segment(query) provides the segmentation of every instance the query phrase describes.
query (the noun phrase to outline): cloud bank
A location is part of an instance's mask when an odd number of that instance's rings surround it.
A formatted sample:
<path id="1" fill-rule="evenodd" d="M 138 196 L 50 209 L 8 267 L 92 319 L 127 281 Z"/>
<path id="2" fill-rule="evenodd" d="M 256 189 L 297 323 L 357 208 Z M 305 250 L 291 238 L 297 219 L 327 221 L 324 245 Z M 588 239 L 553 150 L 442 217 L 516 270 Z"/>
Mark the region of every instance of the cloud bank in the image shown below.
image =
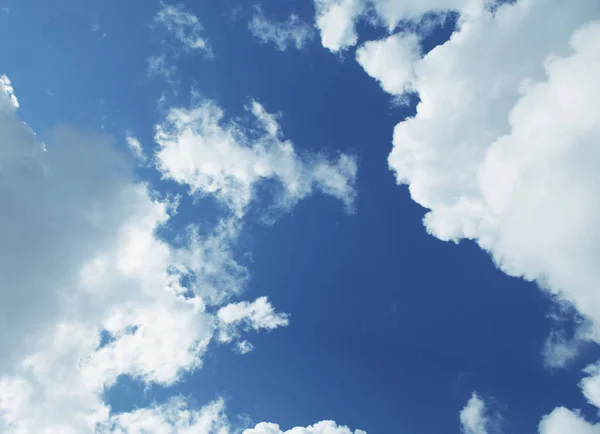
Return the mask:
<path id="1" fill-rule="evenodd" d="M 243 353 L 254 347 L 245 338 L 252 332 L 287 326 L 289 316 L 277 312 L 265 296 L 252 302 L 231 300 L 241 294 L 248 279 L 248 270 L 236 261 L 232 248 L 244 225 L 240 211 L 254 199 L 251 186 L 262 176 L 275 176 L 284 186 L 287 207 L 310 194 L 315 186 L 351 206 L 356 165 L 352 164 L 349 178 L 338 163 L 331 165 L 321 158 L 300 163 L 288 142 L 281 141 L 276 122 L 257 105 L 253 108 L 269 136 L 249 151 L 252 164 L 227 165 L 227 152 L 243 152 L 240 142 L 230 142 L 234 130 L 219 130 L 218 123 L 203 124 L 204 119 L 179 110 L 156 129 L 164 149 L 190 137 L 199 148 L 212 138 L 198 132 L 216 132 L 227 141 L 209 143 L 203 162 L 213 158 L 207 179 L 197 167 L 191 173 L 202 181 L 189 182 L 204 194 L 212 194 L 233 206 L 209 233 L 201 235 L 191 222 L 175 244 L 157 235 L 177 211 L 177 200 L 159 195 L 149 184 L 134 180 L 132 158 L 116 150 L 107 137 L 83 134 L 70 128 L 58 128 L 41 144 L 31 129 L 17 116 L 18 102 L 8 77 L 0 77 L 0 199 L 6 207 L 0 218 L 0 275 L 4 276 L 0 290 L 0 344 L 5 355 L 0 362 L 0 431 L 9 434 L 131 433 L 240 432 L 226 418 L 224 401 L 220 399 L 198 410 L 178 396 L 166 403 L 121 414 L 112 413 L 102 395 L 124 375 L 146 384 L 175 385 L 184 374 L 200 368 L 212 341 L 231 342 Z M 169 156 L 200 164 L 189 142 Z M 321 172 L 332 171 L 344 179 L 320 180 Z M 128 141 L 134 153 L 142 148 L 132 136 Z M 161 166 L 165 172 L 172 169 L 167 158 Z M 213 105 L 209 114 L 220 111 Z"/>
<path id="2" fill-rule="evenodd" d="M 399 184 L 406 184 L 414 201 L 428 209 L 424 222 L 427 232 L 445 241 L 473 240 L 491 255 L 497 266 L 508 274 L 533 281 L 563 303 L 573 305 L 588 321 L 571 342 L 558 332 L 549 338 L 545 350 L 547 366 L 563 366 L 575 357 L 580 339 L 600 342 L 599 257 L 600 179 L 597 164 L 600 159 L 600 115 L 598 111 L 600 60 L 597 48 L 600 44 L 600 5 L 592 0 L 569 2 L 530 0 L 503 2 L 476 0 L 431 0 L 416 2 L 401 0 L 315 0 L 315 23 L 320 30 L 323 47 L 335 52 L 359 44 L 356 24 L 362 20 L 386 28 L 390 36 L 360 44 L 356 54 L 357 62 L 387 93 L 396 96 L 415 91 L 420 98 L 415 115 L 399 123 L 394 129 L 393 148 L 387 161 Z M 424 36 L 413 28 L 427 14 L 445 14 L 449 12 L 458 13 L 457 27 L 449 40 L 423 55 L 419 42 Z M 598 432 L 578 415 L 559 408 L 540 425 L 541 432 Z"/>

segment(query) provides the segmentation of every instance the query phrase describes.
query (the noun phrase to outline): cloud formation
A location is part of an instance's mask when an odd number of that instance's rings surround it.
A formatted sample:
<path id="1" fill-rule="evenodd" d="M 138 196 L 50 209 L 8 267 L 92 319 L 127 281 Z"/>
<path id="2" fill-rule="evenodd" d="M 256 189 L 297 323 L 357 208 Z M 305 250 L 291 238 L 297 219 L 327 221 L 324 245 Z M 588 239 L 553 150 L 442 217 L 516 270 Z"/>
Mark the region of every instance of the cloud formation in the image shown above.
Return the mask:
<path id="1" fill-rule="evenodd" d="M 355 26 L 358 19 L 365 10 L 366 2 L 363 0 L 315 0 L 316 16 L 316 27 L 320 30 L 322 45 L 333 52 L 338 52 L 356 44 L 358 40 L 358 36 L 355 29 Z"/>
<path id="2" fill-rule="evenodd" d="M 191 194 L 203 196 L 212 194 L 238 218 L 244 215 L 254 195 L 259 182 L 271 179 L 278 182 L 280 190 L 274 206 L 278 209 L 287 209 L 316 190 L 341 200 L 348 211 L 352 210 L 355 194 L 355 185 L 357 170 L 356 158 L 342 153 L 332 161 L 322 155 L 297 155 L 293 145 L 289 140 L 284 139 L 275 115 L 267 113 L 263 106 L 254 100 L 247 108 L 257 122 L 252 135 L 245 133 L 241 125 L 233 121 L 223 122 L 224 111 L 213 102 L 206 101 L 189 109 L 177 108 L 170 111 L 164 123 L 157 126 L 155 138 L 160 147 L 156 154 L 157 166 L 165 178 L 188 186 Z"/>
<path id="3" fill-rule="evenodd" d="M 508 274 L 533 281 L 563 303 L 573 305 L 589 322 L 570 340 L 557 331 L 549 339 L 544 350 L 548 366 L 563 366 L 575 357 L 581 339 L 600 342 L 600 314 L 598 258 L 600 205 L 596 197 L 600 187 L 599 162 L 600 115 L 596 108 L 599 95 L 600 58 L 595 48 L 600 44 L 600 7 L 595 0 L 580 0 L 568 3 L 527 0 L 512 2 L 491 2 L 480 0 L 430 0 L 419 2 L 400 0 L 337 1 L 316 0 L 316 24 L 321 30 L 322 44 L 333 52 L 358 44 L 356 22 L 369 18 L 371 23 L 386 27 L 391 34 L 405 23 L 420 22 L 425 14 L 452 11 L 459 16 L 456 29 L 449 40 L 423 55 L 417 42 L 422 36 L 407 25 L 402 32 L 362 44 L 357 51 L 358 64 L 389 94 L 397 96 L 409 91 L 418 93 L 419 99 L 415 115 L 399 123 L 394 129 L 393 148 L 388 160 L 399 184 L 407 185 L 413 200 L 429 210 L 424 219 L 427 232 L 445 241 L 473 240 L 489 253 L 498 267 Z M 561 409 L 546 418 L 540 429 L 544 432 L 586 432 L 593 428 L 575 414 Z M 556 428 L 562 423 L 573 425 L 573 430 Z"/>
<path id="4" fill-rule="evenodd" d="M 210 343 L 222 336 L 237 340 L 237 350 L 244 353 L 253 347 L 244 339 L 248 332 L 287 326 L 287 316 L 276 312 L 264 297 L 252 302 L 230 302 L 243 291 L 249 272 L 235 260 L 232 249 L 243 225 L 239 217 L 226 216 L 206 235 L 190 224 L 175 245 L 158 235 L 158 230 L 170 221 L 177 208 L 177 201 L 159 195 L 147 184 L 134 181 L 131 157 L 116 150 L 105 136 L 84 135 L 70 128 L 57 128 L 46 143 L 39 143 L 34 133 L 17 115 L 18 103 L 9 80 L 3 75 L 0 81 L 0 179 L 0 199 L 7 207 L 0 217 L 0 273 L 3 277 L 0 293 L 0 344 L 5 355 L 0 361 L 0 431 L 7 434 L 78 434 L 98 431 L 104 433 L 237 432 L 225 418 L 222 399 L 196 411 L 178 397 L 165 404 L 114 415 L 102 395 L 123 375 L 147 384 L 174 385 L 187 372 L 200 368 Z M 276 126 L 263 114 L 270 131 Z"/>
<path id="5" fill-rule="evenodd" d="M 461 431 L 465 434 L 489 434 L 489 429 L 490 421 L 487 414 L 487 410 L 485 402 L 474 392 L 465 406 L 461 411 L 459 417 L 461 425 Z"/>
<path id="6" fill-rule="evenodd" d="M 161 8 L 154 19 L 155 23 L 162 26 L 176 39 L 182 44 L 184 50 L 201 52 L 206 58 L 213 58 L 213 53 L 208 39 L 202 36 L 203 27 L 197 16 L 190 12 L 185 10 L 184 5 L 180 4 L 171 5 L 161 2 Z"/>
<path id="7" fill-rule="evenodd" d="M 338 426 L 334 421 L 323 421 L 314 425 L 306 427 L 296 427 L 289 430 L 283 431 L 279 425 L 271 423 L 260 423 L 254 428 L 245 430 L 242 434 L 366 434 L 366 431 L 358 430 L 353 431 L 349 428 L 345 426 Z"/>
<path id="8" fill-rule="evenodd" d="M 287 20 L 282 22 L 275 22 L 266 17 L 262 9 L 257 6 L 254 14 L 249 24 L 249 29 L 253 35 L 263 43 L 273 43 L 281 51 L 285 51 L 288 47 L 293 46 L 300 51 L 308 42 L 314 38 L 315 34 L 314 28 L 309 24 L 303 21 L 295 14 L 291 14 Z"/>

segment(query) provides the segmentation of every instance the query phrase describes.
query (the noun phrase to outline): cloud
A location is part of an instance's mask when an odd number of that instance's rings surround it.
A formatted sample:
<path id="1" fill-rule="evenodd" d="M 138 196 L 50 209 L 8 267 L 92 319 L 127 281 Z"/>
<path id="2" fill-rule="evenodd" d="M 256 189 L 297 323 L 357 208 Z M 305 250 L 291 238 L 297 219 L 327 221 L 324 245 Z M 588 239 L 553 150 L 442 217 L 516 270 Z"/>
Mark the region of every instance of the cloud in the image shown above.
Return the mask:
<path id="1" fill-rule="evenodd" d="M 245 430 L 242 434 L 366 434 L 366 431 L 358 430 L 353 431 L 349 428 L 345 426 L 338 426 L 334 421 L 323 421 L 305 428 L 303 427 L 296 427 L 289 430 L 283 431 L 279 425 L 271 423 L 260 423 L 254 428 Z"/>
<path id="2" fill-rule="evenodd" d="M 217 314 L 220 331 L 220 340 L 223 342 L 229 342 L 239 335 L 240 330 L 272 330 L 281 327 L 286 327 L 289 323 L 289 315 L 286 314 L 276 313 L 266 297 L 260 297 L 251 303 L 246 301 L 229 304 L 220 308 Z M 242 342 L 237 345 L 240 352 L 249 352 L 246 350 L 251 350 L 247 342 Z"/>
<path id="3" fill-rule="evenodd" d="M 147 159 L 140 141 L 135 137 L 131 135 L 127 135 L 126 140 L 127 144 L 131 151 L 134 155 L 141 163 L 145 163 Z"/>
<path id="4" fill-rule="evenodd" d="M 593 424 L 585 420 L 579 411 L 573 411 L 563 407 L 558 407 L 549 414 L 543 417 L 539 425 L 539 434 L 560 434 L 564 433 L 575 434 L 596 434 L 600 432 L 600 424 Z M 590 404 L 597 408 L 600 408 L 600 370 L 598 364 L 587 367 L 584 371 L 588 376 L 581 381 L 580 388 Z"/>
<path id="5" fill-rule="evenodd" d="M 252 101 L 248 109 L 256 121 L 256 127 L 247 131 L 240 125 L 232 121 L 223 123 L 224 111 L 213 102 L 206 101 L 189 109 L 177 108 L 170 111 L 165 121 L 157 126 L 155 138 L 160 147 L 156 154 L 157 167 L 166 178 L 188 186 L 191 194 L 202 196 L 213 195 L 237 217 L 243 217 L 255 194 L 255 190 L 260 181 L 270 179 L 278 181 L 281 188 L 275 207 L 279 209 L 288 209 L 300 200 L 319 190 L 342 201 L 347 209 L 351 211 L 356 193 L 354 186 L 356 179 L 357 165 L 354 157 L 342 153 L 334 162 L 321 155 L 308 155 L 301 157 L 297 155 L 291 142 L 283 138 L 276 116 L 268 113 L 258 102 Z"/>
<path id="6" fill-rule="evenodd" d="M 415 86 L 421 97 L 416 116 L 399 124 L 394 131 L 394 148 L 389 157 L 390 167 L 395 171 L 398 182 L 408 184 L 413 199 L 430 210 L 425 219 L 427 230 L 442 240 L 474 239 L 491 254 L 499 267 L 509 274 L 536 281 L 545 288 L 572 303 L 587 317 L 600 325 L 600 311 L 594 294 L 600 277 L 595 266 L 600 235 L 595 223 L 600 211 L 593 197 L 600 181 L 591 162 L 598 159 L 596 145 L 600 120 L 592 107 L 600 89 L 594 79 L 600 65 L 589 45 L 600 38 L 600 24 L 594 23 L 583 26 L 595 6 L 582 0 L 579 8 L 567 8 L 548 39 L 532 38 L 529 33 L 538 21 L 551 19 L 540 1 L 501 6 L 497 12 L 468 23 L 448 42 L 417 63 Z M 521 41 L 520 53 L 512 52 L 502 59 L 484 56 L 487 50 L 500 51 L 517 41 Z M 503 30 L 512 22 L 513 31 Z"/>
<path id="7" fill-rule="evenodd" d="M 333 52 L 343 51 L 357 44 L 358 38 L 356 27 L 359 20 L 364 20 L 375 26 L 385 26 L 390 33 L 399 27 L 417 23 L 428 20 L 427 15 L 444 15 L 451 11 L 460 11 L 464 15 L 476 15 L 481 13 L 491 2 L 483 0 L 422 0 L 418 1 L 404 0 L 314 0 L 316 12 L 315 23 L 321 34 L 321 41 L 323 46 Z"/>
<path id="8" fill-rule="evenodd" d="M 6 75 L 0 75 L 0 110 L 9 112 L 19 107 L 19 104 L 10 81 Z"/>
<path id="9" fill-rule="evenodd" d="M 0 155 L 0 199 L 5 206 L 0 218 L 0 275 L 4 276 L 0 296 L 0 344 L 4 355 L 0 360 L 0 431 L 7 434 L 75 434 L 92 432 L 125 433 L 156 432 L 228 432 L 221 399 L 197 411 L 178 397 L 166 404 L 114 415 L 102 395 L 123 375 L 145 383 L 169 386 L 178 382 L 183 374 L 199 368 L 210 345 L 224 329 L 238 341 L 238 350 L 245 353 L 252 345 L 242 338 L 249 332 L 284 326 L 288 317 L 275 311 L 263 297 L 253 302 L 228 303 L 231 298 L 240 295 L 248 278 L 247 270 L 236 262 L 231 250 L 241 230 L 242 220 L 226 216 L 206 235 L 190 224 L 174 244 L 157 235 L 176 212 L 177 201 L 158 195 L 148 184 L 134 181 L 132 160 L 114 148 L 106 137 L 83 134 L 69 128 L 57 128 L 43 145 L 29 127 L 17 116 L 17 100 L 7 77 L 0 79 L 0 126 L 3 151 Z M 275 126 L 265 113 L 263 121 L 272 131 Z"/>
<path id="10" fill-rule="evenodd" d="M 116 415 L 99 430 L 99 434 L 143 434 L 150 433 L 154 434 L 189 433 L 204 433 L 227 434 L 231 432 L 229 423 L 225 414 L 225 402 L 221 399 L 217 400 L 198 410 L 190 409 L 188 404 L 183 398 L 173 398 L 168 403 L 147 408 L 139 409 L 135 411 Z"/>
<path id="11" fill-rule="evenodd" d="M 366 9 L 366 0 L 315 0 L 316 16 L 316 26 L 320 31 L 322 45 L 333 52 L 338 52 L 356 44 L 358 39 L 355 27 L 357 21 L 360 16 Z"/>
<path id="12" fill-rule="evenodd" d="M 97 432 L 101 434 L 169 434 L 173 433 L 184 434 L 190 433 L 233 434 L 237 433 L 246 434 L 367 434 L 360 430 L 353 431 L 344 426 L 338 426 L 334 421 L 323 421 L 309 427 L 296 427 L 290 430 L 284 431 L 280 429 L 279 425 L 271 423 L 259 423 L 253 428 L 243 429 L 232 426 L 226 415 L 225 401 L 219 399 L 199 409 L 193 409 L 185 399 L 179 397 L 171 399 L 167 403 L 116 415 Z"/>
<path id="13" fill-rule="evenodd" d="M 177 65 L 170 65 L 167 60 L 165 54 L 161 55 L 154 55 L 147 58 L 148 68 L 148 75 L 151 77 L 163 77 L 168 83 L 172 83 L 175 75 L 177 72 Z"/>
<path id="14" fill-rule="evenodd" d="M 411 90 L 415 79 L 414 65 L 420 58 L 420 45 L 419 38 L 414 34 L 407 34 L 399 33 L 381 40 L 367 42 L 356 51 L 356 59 L 368 75 L 379 81 L 383 90 L 394 95 L 401 95 Z"/>
<path id="15" fill-rule="evenodd" d="M 300 51 L 308 42 L 314 38 L 315 34 L 313 27 L 307 23 L 301 21 L 297 15 L 291 14 L 287 20 L 283 22 L 275 22 L 268 19 L 261 8 L 257 6 L 253 17 L 249 24 L 249 28 L 252 34 L 256 37 L 263 43 L 274 43 L 280 51 L 285 51 L 289 46 L 293 46 Z"/>
<path id="16" fill-rule="evenodd" d="M 398 21 L 415 19 L 421 13 L 447 8 L 455 10 L 460 15 L 457 28 L 450 39 L 426 54 L 417 57 L 415 43 L 398 48 L 398 35 L 365 44 L 358 51 L 359 64 L 391 95 L 414 90 L 420 98 L 415 115 L 399 123 L 394 129 L 393 148 L 388 160 L 399 184 L 407 184 L 413 200 L 429 210 L 424 219 L 427 232 L 445 241 L 473 240 L 489 253 L 498 267 L 510 275 L 533 281 L 564 304 L 573 306 L 584 316 L 586 326 L 579 329 L 571 341 L 558 330 L 550 336 L 545 348 L 546 364 L 561 367 L 574 357 L 582 339 L 600 342 L 600 306 L 597 289 L 600 283 L 598 268 L 600 235 L 597 223 L 600 213 L 597 192 L 600 188 L 599 162 L 600 114 L 595 108 L 600 97 L 600 57 L 594 48 L 600 44 L 599 4 L 592 0 L 580 0 L 575 4 L 553 3 L 552 9 L 542 0 L 522 0 L 491 5 L 482 1 L 443 1 L 407 2 L 390 0 L 371 2 L 376 14 L 392 30 Z M 576 433 L 599 432 L 599 427 L 588 424 L 579 414 L 559 407 L 540 424 L 540 433 Z M 582 382 L 584 394 L 597 406 L 596 394 L 591 392 L 593 382 L 589 379 Z"/>
<path id="17" fill-rule="evenodd" d="M 551 10 L 540 0 L 498 4 L 494 11 L 474 2 L 463 4 L 458 28 L 450 39 L 419 59 L 410 56 L 411 49 L 387 49 L 384 62 L 364 55 L 391 46 L 397 35 L 382 41 L 368 42 L 358 51 L 361 63 L 368 73 L 378 79 L 385 90 L 394 94 L 407 89 L 416 91 L 420 98 L 416 115 L 399 123 L 394 130 L 393 149 L 388 160 L 399 184 L 407 184 L 412 198 L 429 210 L 424 221 L 428 232 L 443 240 L 472 239 L 492 255 L 496 264 L 508 274 L 532 280 L 567 303 L 572 303 L 594 325 L 584 338 L 598 340 L 600 320 L 596 291 L 600 278 L 596 267 L 600 235 L 596 223 L 600 210 L 594 195 L 600 184 L 593 162 L 599 159 L 596 143 L 600 134 L 600 119 L 593 107 L 600 92 L 596 77 L 600 63 L 592 47 L 600 37 L 600 23 L 589 21 L 598 14 L 597 4 L 591 0 L 580 0 L 575 7 L 560 4 Z M 567 348 L 563 345 L 553 349 L 564 355 Z"/>
<path id="18" fill-rule="evenodd" d="M 550 414 L 544 417 L 539 426 L 539 434 L 562 434 L 566 433 L 575 434 L 598 434 L 600 431 L 600 424 L 593 425 L 586 421 L 579 413 L 571 411 L 563 407 L 559 407 Z"/>
<path id="19" fill-rule="evenodd" d="M 250 342 L 243 340 L 245 341 L 241 341 L 237 342 L 236 346 L 237 350 L 240 354 L 247 354 L 253 351 L 254 349 L 254 344 L 253 346 Z"/>
<path id="20" fill-rule="evenodd" d="M 571 338 L 570 339 L 566 337 L 563 331 L 555 330 L 548 337 L 544 345 L 542 354 L 544 359 L 544 363 L 546 367 L 552 369 L 565 367 L 576 358 L 582 343 L 582 340 L 577 337 Z"/>
<path id="21" fill-rule="evenodd" d="M 207 38 L 201 36 L 203 28 L 197 16 L 185 10 L 182 4 L 171 5 L 161 2 L 162 7 L 154 19 L 155 23 L 164 26 L 168 32 L 180 42 L 185 50 L 201 52 L 206 58 L 213 58 L 213 53 Z"/>
<path id="22" fill-rule="evenodd" d="M 489 427 L 491 423 L 488 417 L 488 411 L 485 402 L 474 392 L 465 406 L 461 411 L 459 417 L 461 425 L 461 431 L 465 434 L 489 434 Z"/>

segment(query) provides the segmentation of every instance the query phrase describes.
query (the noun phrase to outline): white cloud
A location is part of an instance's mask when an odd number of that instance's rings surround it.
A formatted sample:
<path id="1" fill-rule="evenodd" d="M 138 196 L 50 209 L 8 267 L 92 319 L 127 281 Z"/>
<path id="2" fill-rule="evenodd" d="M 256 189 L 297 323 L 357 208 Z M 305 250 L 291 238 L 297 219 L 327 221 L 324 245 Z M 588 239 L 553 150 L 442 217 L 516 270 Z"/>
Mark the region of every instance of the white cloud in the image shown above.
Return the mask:
<path id="1" fill-rule="evenodd" d="M 545 348 L 546 364 L 562 366 L 574 357 L 581 339 L 600 341 L 600 302 L 597 289 L 600 283 L 598 268 L 600 235 L 597 223 L 600 216 L 600 205 L 597 199 L 600 183 L 597 163 L 600 159 L 600 114 L 596 108 L 600 93 L 600 57 L 595 47 L 600 44 L 600 8 L 595 0 L 579 0 L 574 3 L 553 2 L 552 7 L 542 0 L 520 0 L 513 3 L 497 4 L 493 11 L 483 2 L 457 2 L 451 7 L 460 13 L 459 25 L 451 38 L 419 59 L 411 59 L 406 50 L 388 50 L 385 62 L 363 57 L 360 63 L 391 94 L 414 89 L 420 97 L 416 115 L 399 123 L 394 130 L 393 148 L 388 161 L 399 183 L 408 185 L 411 198 L 429 210 L 424 220 L 428 232 L 443 240 L 472 239 L 491 254 L 496 264 L 506 273 L 534 281 L 566 303 L 574 305 L 591 326 L 578 330 L 573 340 L 566 339 L 560 333 L 551 335 Z M 588 423 L 578 414 L 559 407 L 540 424 L 540 433 L 579 433 L 599 432 L 599 427 Z M 431 7 L 432 12 L 444 2 L 407 2 L 377 1 L 374 7 L 391 29 L 399 19 L 411 19 L 423 11 L 409 8 Z M 587 379 L 582 384 L 586 397 L 597 407 L 598 401 L 595 381 Z M 396 77 L 410 77 L 395 84 Z M 377 41 L 375 47 L 381 49 L 384 42 Z"/>
<path id="2" fill-rule="evenodd" d="M 232 426 L 225 413 L 225 404 L 223 400 L 219 399 L 199 409 L 193 409 L 185 399 L 177 397 L 162 405 L 155 405 L 149 408 L 141 409 L 128 413 L 124 413 L 113 416 L 97 433 L 102 434 L 233 434 L 237 433 L 246 434 L 367 434 L 360 430 L 353 431 L 344 426 L 338 426 L 334 421 L 323 421 L 309 427 L 296 427 L 290 430 L 282 431 L 278 424 L 268 423 L 258 423 L 254 428 L 242 429 Z"/>
<path id="3" fill-rule="evenodd" d="M 394 95 L 400 95 L 411 90 L 415 79 L 414 65 L 420 58 L 420 45 L 418 37 L 413 34 L 405 34 L 399 33 L 381 40 L 367 42 L 357 50 L 356 58 L 367 74 L 379 81 L 383 90 Z"/>
<path id="4" fill-rule="evenodd" d="M 293 14 L 284 22 L 274 22 L 267 18 L 260 7 L 256 7 L 256 11 L 249 24 L 249 28 L 252 34 L 264 43 L 270 42 L 276 45 L 280 51 L 285 51 L 289 46 L 293 46 L 299 50 L 304 48 L 305 44 L 314 38 L 315 34 L 313 27 L 309 24 L 302 21 L 297 15 Z"/>
<path id="5" fill-rule="evenodd" d="M 263 107 L 254 100 L 248 109 L 257 120 L 257 128 L 249 134 L 235 122 L 223 123 L 223 110 L 212 102 L 208 101 L 190 109 L 174 109 L 170 111 L 165 122 L 157 126 L 155 138 L 160 147 L 156 154 L 157 166 L 164 177 L 189 186 L 191 194 L 214 196 L 238 217 L 243 216 L 255 193 L 255 188 L 260 181 L 271 179 L 277 180 L 282 188 L 276 204 L 276 208 L 287 209 L 316 190 L 340 199 L 348 210 L 352 208 L 355 195 L 354 187 L 357 169 L 355 158 L 342 153 L 334 163 L 319 155 L 313 155 L 302 158 L 297 155 L 291 142 L 283 138 L 275 115 L 267 113 Z"/>
<path id="6" fill-rule="evenodd" d="M 600 424 L 593 425 L 588 422 L 578 413 L 567 409 L 563 407 L 560 407 L 555 409 L 552 413 L 543 418 L 539 426 L 539 434 L 563 434 L 567 433 L 572 434 L 596 434 L 600 433 Z"/>
<path id="7" fill-rule="evenodd" d="M 19 107 L 19 104 L 10 81 L 6 75 L 0 75 L 0 111 L 11 111 Z"/>
<path id="8" fill-rule="evenodd" d="M 316 27 L 321 31 L 321 44 L 333 52 L 338 52 L 356 44 L 358 39 L 355 27 L 357 21 L 366 8 L 366 0 L 315 0 L 316 16 Z"/>
<path id="9" fill-rule="evenodd" d="M 459 417 L 461 425 L 461 431 L 465 434 L 489 434 L 489 427 L 491 423 L 488 417 L 488 411 L 484 401 L 474 392 L 465 406 L 461 411 Z"/>
<path id="10" fill-rule="evenodd" d="M 208 58 L 212 58 L 213 54 L 208 39 L 201 36 L 203 28 L 197 16 L 190 12 L 186 11 L 182 4 L 170 5 L 161 2 L 162 7 L 156 16 L 154 22 L 164 26 L 177 40 L 183 44 L 184 49 L 194 51 L 198 51 Z"/>
<path id="11" fill-rule="evenodd" d="M 115 415 L 99 430 L 99 434 L 190 434 L 194 433 L 227 434 L 231 433 L 230 426 L 225 413 L 225 404 L 222 398 L 198 410 L 190 409 L 187 402 L 181 398 L 175 398 L 163 405 L 156 405 L 149 408 L 139 409 L 132 412 Z"/>
<path id="12" fill-rule="evenodd" d="M 358 430 L 353 431 L 349 428 L 345 426 L 340 426 L 332 421 L 323 421 L 314 425 L 306 427 L 296 427 L 289 430 L 283 431 L 279 425 L 271 423 L 260 423 L 254 428 L 245 430 L 242 434 L 366 434 L 366 431 Z"/>
<path id="13" fill-rule="evenodd" d="M 134 136 L 128 134 L 126 137 L 126 141 L 131 151 L 134 155 L 141 163 L 145 163 L 147 159 L 140 141 Z"/>
<path id="14" fill-rule="evenodd" d="M 557 368 L 563 368 L 576 358 L 582 343 L 582 340 L 577 337 L 567 338 L 563 332 L 559 330 L 554 330 L 548 337 L 544 345 L 542 353 L 545 366 L 552 369 Z"/>
<path id="15" fill-rule="evenodd" d="M 596 434 L 600 433 L 600 424 L 593 424 L 585 420 L 579 411 L 573 411 L 560 406 L 554 410 L 548 415 L 544 416 L 540 422 L 539 429 L 539 434 L 561 434 L 565 433 L 574 434 Z M 590 404 L 600 409 L 600 370 L 598 365 L 593 365 L 583 370 L 589 375 L 580 382 L 580 388 Z"/>
<path id="16" fill-rule="evenodd" d="M 276 313 L 266 299 L 226 306 L 219 317 L 214 311 L 241 291 L 247 280 L 247 270 L 234 260 L 231 245 L 238 238 L 241 222 L 237 219 L 223 219 L 210 234 L 201 236 L 192 226 L 175 246 L 157 236 L 157 230 L 170 221 L 177 203 L 160 197 L 145 184 L 134 182 L 129 158 L 114 149 L 104 136 L 83 135 L 67 128 L 57 129 L 45 144 L 40 144 L 29 127 L 16 114 L 18 104 L 9 80 L 4 76 L 0 82 L 0 129 L 2 137 L 0 159 L 0 199 L 5 206 L 0 218 L 0 275 L 4 276 L 0 297 L 0 345 L 4 354 L 0 361 L 0 431 L 7 434 L 81 434 L 103 427 L 104 432 L 142 432 L 150 424 L 149 432 L 228 432 L 222 413 L 222 400 L 195 412 L 177 399 L 167 404 L 113 416 L 102 395 L 123 374 L 149 384 L 173 385 L 185 373 L 200 367 L 209 344 L 225 329 L 238 340 L 247 332 L 286 325 L 288 316 Z M 252 345 L 240 340 L 238 350 L 245 353 Z M 265 115 L 263 120 L 267 125 L 271 119 Z M 101 334 L 111 338 L 102 342 Z"/>
<path id="17" fill-rule="evenodd" d="M 217 313 L 217 317 L 219 322 L 220 334 L 219 338 L 223 342 L 229 342 L 239 336 L 241 330 L 272 330 L 281 327 L 286 327 L 289 323 L 289 315 L 280 313 L 276 313 L 266 297 L 260 297 L 251 303 L 246 301 L 229 304 L 220 308 Z M 238 344 L 238 349 L 242 352 L 251 349 L 246 341 Z"/>
<path id="18" fill-rule="evenodd" d="M 374 25 L 384 25 L 390 33 L 402 23 L 413 22 L 420 22 L 426 13 L 444 14 L 451 11 L 460 11 L 464 16 L 480 14 L 493 0 L 398 0 L 314 0 L 316 12 L 315 23 L 321 34 L 321 41 L 323 46 L 333 52 L 345 50 L 357 44 L 358 40 L 356 25 L 362 18 Z"/>
<path id="19" fill-rule="evenodd" d="M 399 183 L 408 184 L 412 199 L 431 211 L 425 217 L 426 230 L 442 240 L 474 239 L 491 254 L 498 266 L 510 274 L 532 280 L 571 303 L 596 325 L 600 325 L 600 311 L 595 289 L 600 281 L 596 265 L 600 235 L 596 223 L 600 210 L 595 198 L 600 182 L 594 162 L 599 160 L 597 142 L 600 135 L 600 117 L 594 107 L 600 91 L 596 78 L 600 62 L 594 47 L 600 37 L 599 24 L 587 22 L 600 15 L 594 0 L 579 0 L 575 6 L 562 4 L 550 9 L 542 0 L 523 0 L 499 5 L 493 12 L 474 2 L 464 3 L 459 28 L 449 40 L 412 63 L 405 50 L 388 50 L 384 61 L 364 61 L 369 43 L 359 50 L 366 71 L 381 81 L 382 87 L 392 94 L 408 87 L 419 94 L 418 114 L 396 125 L 389 163 Z M 380 50 L 388 40 L 374 42 Z M 598 338 L 597 326 L 588 337 Z"/>
<path id="20" fill-rule="evenodd" d="M 249 342 L 245 340 L 237 342 L 236 346 L 237 350 L 240 354 L 247 354 L 253 351 L 254 349 L 254 345 Z"/>
<path id="21" fill-rule="evenodd" d="M 413 199 L 431 210 L 424 219 L 428 231 L 442 240 L 474 239 L 493 256 L 497 264 L 509 274 L 537 281 L 544 287 L 572 302 L 584 315 L 600 324 L 600 311 L 594 294 L 600 277 L 595 266 L 600 235 L 595 224 L 600 211 L 594 198 L 599 182 L 593 162 L 598 160 L 596 143 L 599 137 L 600 119 L 593 108 L 600 89 L 594 78 L 600 70 L 596 53 L 590 48 L 600 37 L 600 24 L 589 24 L 574 33 L 570 49 L 567 44 L 571 33 L 589 19 L 595 5 L 582 1 L 579 8 L 566 8 L 550 35 L 544 38 L 531 38 L 530 34 L 536 23 L 551 19 L 540 2 L 530 1 L 502 6 L 495 14 L 465 25 L 450 41 L 424 58 L 416 67 L 418 77 L 415 86 L 421 97 L 416 116 L 399 124 L 394 132 L 394 148 L 389 158 L 390 167 L 395 171 L 399 182 L 408 184 Z M 506 58 L 486 57 L 485 52 L 504 52 L 502 47 L 516 43 L 518 37 L 520 52 L 507 50 Z M 504 30 L 512 22 L 512 30 Z"/>

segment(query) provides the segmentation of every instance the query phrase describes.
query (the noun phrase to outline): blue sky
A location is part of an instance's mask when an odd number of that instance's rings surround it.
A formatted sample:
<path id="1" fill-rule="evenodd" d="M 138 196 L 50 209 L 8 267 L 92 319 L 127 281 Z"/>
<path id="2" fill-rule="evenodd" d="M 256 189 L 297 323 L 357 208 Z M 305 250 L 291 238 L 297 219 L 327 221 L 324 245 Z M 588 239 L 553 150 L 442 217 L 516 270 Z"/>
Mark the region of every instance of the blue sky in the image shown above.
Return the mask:
<path id="1" fill-rule="evenodd" d="M 9 211 L 1 222 L 0 345 L 6 349 L 0 363 L 0 431 L 10 433 L 98 433 L 391 434 L 600 433 L 598 256 L 600 211 L 597 201 L 600 122 L 597 111 L 600 33 L 600 7 L 592 0 L 578 0 L 568 5 L 546 0 L 518 0 L 514 2 L 370 0 L 157 2 L 0 0 L 0 77 L 0 198 Z"/>

